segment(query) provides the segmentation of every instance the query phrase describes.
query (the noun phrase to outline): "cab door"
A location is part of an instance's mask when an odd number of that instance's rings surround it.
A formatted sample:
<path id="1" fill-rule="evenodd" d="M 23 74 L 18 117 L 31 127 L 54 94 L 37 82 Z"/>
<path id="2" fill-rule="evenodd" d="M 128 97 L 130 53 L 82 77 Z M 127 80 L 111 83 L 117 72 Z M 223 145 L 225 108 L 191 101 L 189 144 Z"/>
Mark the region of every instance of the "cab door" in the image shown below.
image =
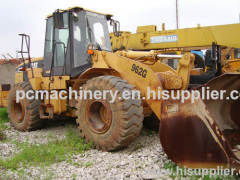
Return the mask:
<path id="1" fill-rule="evenodd" d="M 78 76 L 89 68 L 92 67 L 91 56 L 88 54 L 87 53 L 88 46 L 90 43 L 90 39 L 88 30 L 86 13 L 85 11 L 81 11 L 77 13 L 78 18 L 73 20 L 72 23 L 73 41 L 72 39 L 73 45 L 73 59 L 71 65 L 71 77 L 76 77 Z"/>
<path id="2" fill-rule="evenodd" d="M 69 25 L 69 15 L 66 11 L 66 13 L 63 13 L 63 22 L 64 26 L 62 28 L 58 28 L 54 26 L 54 22 L 53 17 L 51 17 L 47 19 L 46 32 L 45 42 L 44 57 L 44 61 L 43 76 L 59 76 L 68 75 L 69 70 L 66 62 L 70 62 L 70 54 Z"/>

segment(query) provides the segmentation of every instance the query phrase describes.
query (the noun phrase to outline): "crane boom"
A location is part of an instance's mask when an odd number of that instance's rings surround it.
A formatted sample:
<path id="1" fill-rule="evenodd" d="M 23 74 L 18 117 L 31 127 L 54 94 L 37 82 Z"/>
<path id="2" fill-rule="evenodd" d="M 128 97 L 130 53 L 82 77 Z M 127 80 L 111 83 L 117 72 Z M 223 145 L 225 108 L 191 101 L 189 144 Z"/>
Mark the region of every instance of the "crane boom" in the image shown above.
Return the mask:
<path id="1" fill-rule="evenodd" d="M 239 34 L 240 30 L 240 24 L 227 24 L 229 25 L 224 25 L 210 26 L 190 28 L 171 30 L 166 30 L 158 31 L 156 25 L 146 26 L 139 26 L 136 33 L 132 33 L 125 31 L 121 32 L 121 36 L 117 37 L 111 34 L 111 38 L 113 49 L 121 49 L 144 50 L 149 50 L 171 48 L 188 48 L 199 47 L 199 49 L 204 48 L 208 46 L 210 47 L 213 42 L 219 45 L 223 46 L 236 48 L 240 48 L 240 38 Z"/>

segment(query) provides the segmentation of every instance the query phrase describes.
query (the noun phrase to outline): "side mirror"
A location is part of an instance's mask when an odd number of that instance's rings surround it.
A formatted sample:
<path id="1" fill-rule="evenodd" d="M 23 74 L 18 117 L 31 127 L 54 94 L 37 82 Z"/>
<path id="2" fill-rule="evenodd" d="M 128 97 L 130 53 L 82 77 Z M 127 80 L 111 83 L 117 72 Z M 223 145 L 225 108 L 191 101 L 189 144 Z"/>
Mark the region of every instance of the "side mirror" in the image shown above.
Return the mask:
<path id="1" fill-rule="evenodd" d="M 64 28 L 64 24 L 63 13 L 62 13 L 58 10 L 54 12 L 53 15 L 54 22 L 54 26 L 59 29 L 63 29 Z"/>
<path id="2" fill-rule="evenodd" d="M 115 36 L 119 37 L 120 35 L 120 22 L 112 19 L 110 19 L 110 25 L 113 26 L 113 32 Z"/>

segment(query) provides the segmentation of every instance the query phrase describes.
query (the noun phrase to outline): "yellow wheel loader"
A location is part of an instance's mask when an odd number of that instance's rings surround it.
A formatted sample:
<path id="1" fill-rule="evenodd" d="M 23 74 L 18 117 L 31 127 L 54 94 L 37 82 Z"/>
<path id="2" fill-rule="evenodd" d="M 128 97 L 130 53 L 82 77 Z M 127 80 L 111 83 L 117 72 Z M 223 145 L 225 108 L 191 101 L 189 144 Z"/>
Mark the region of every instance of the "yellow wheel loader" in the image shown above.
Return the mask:
<path id="1" fill-rule="evenodd" d="M 239 120 L 238 101 L 204 101 L 199 99 L 193 104 L 189 99 L 183 103 L 179 100 L 170 99 L 154 98 L 154 93 L 183 90 L 188 90 L 190 75 L 194 65 L 194 56 L 188 52 L 182 56 L 172 56 L 180 59 L 176 70 L 160 61 L 166 57 L 153 51 L 139 52 L 128 52 L 120 51 L 113 54 L 108 29 L 108 21 L 114 28 L 114 33 L 117 33 L 118 22 L 112 19 L 112 15 L 100 13 L 78 7 L 74 7 L 66 10 L 58 10 L 51 15 L 47 17 L 45 42 L 44 57 L 39 59 L 30 59 L 29 50 L 20 52 L 28 52 L 28 59 L 22 64 L 17 67 L 15 86 L 11 88 L 8 98 L 8 111 L 11 124 L 19 131 L 29 131 L 41 127 L 42 123 L 58 115 L 76 117 L 81 136 L 90 141 L 94 142 L 98 149 L 110 151 L 128 146 L 140 133 L 144 116 L 154 113 L 161 122 L 159 134 L 162 146 L 169 158 L 180 165 L 185 165 L 189 167 L 215 167 L 219 165 L 226 167 L 239 167 L 238 145 L 239 141 Z M 239 89 L 239 74 L 225 74 L 209 84 L 217 90 L 227 86 L 229 91 L 233 88 Z M 90 92 L 97 92 L 105 90 L 117 92 L 115 101 L 111 102 L 110 92 L 103 98 L 95 98 L 79 99 L 74 97 L 81 94 L 78 89 Z M 68 98 L 47 98 L 46 93 L 51 92 L 62 92 Z M 122 98 L 123 92 L 140 92 L 141 98 Z M 44 92 L 41 99 L 32 98 L 33 94 L 40 90 Z M 20 94 L 31 95 L 31 98 L 17 98 Z M 30 38 L 23 34 L 28 46 Z M 69 91 L 76 90 L 80 93 L 74 94 Z M 150 97 L 148 98 L 149 89 L 151 89 Z"/>

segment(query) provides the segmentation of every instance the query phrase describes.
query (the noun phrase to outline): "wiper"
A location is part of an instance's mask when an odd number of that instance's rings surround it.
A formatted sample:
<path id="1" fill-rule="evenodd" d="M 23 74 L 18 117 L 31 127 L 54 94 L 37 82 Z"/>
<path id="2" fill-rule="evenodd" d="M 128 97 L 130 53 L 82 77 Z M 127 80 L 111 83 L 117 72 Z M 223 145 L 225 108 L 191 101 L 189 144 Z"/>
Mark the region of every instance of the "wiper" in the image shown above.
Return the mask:
<path id="1" fill-rule="evenodd" d="M 88 33 L 89 37 L 91 43 L 92 41 L 92 36 L 93 32 L 89 24 L 88 15 L 86 19 L 87 19 L 87 22 Z"/>
<path id="2" fill-rule="evenodd" d="M 96 46 L 98 50 L 102 51 L 102 49 L 99 43 L 97 42 L 95 42 Z"/>

